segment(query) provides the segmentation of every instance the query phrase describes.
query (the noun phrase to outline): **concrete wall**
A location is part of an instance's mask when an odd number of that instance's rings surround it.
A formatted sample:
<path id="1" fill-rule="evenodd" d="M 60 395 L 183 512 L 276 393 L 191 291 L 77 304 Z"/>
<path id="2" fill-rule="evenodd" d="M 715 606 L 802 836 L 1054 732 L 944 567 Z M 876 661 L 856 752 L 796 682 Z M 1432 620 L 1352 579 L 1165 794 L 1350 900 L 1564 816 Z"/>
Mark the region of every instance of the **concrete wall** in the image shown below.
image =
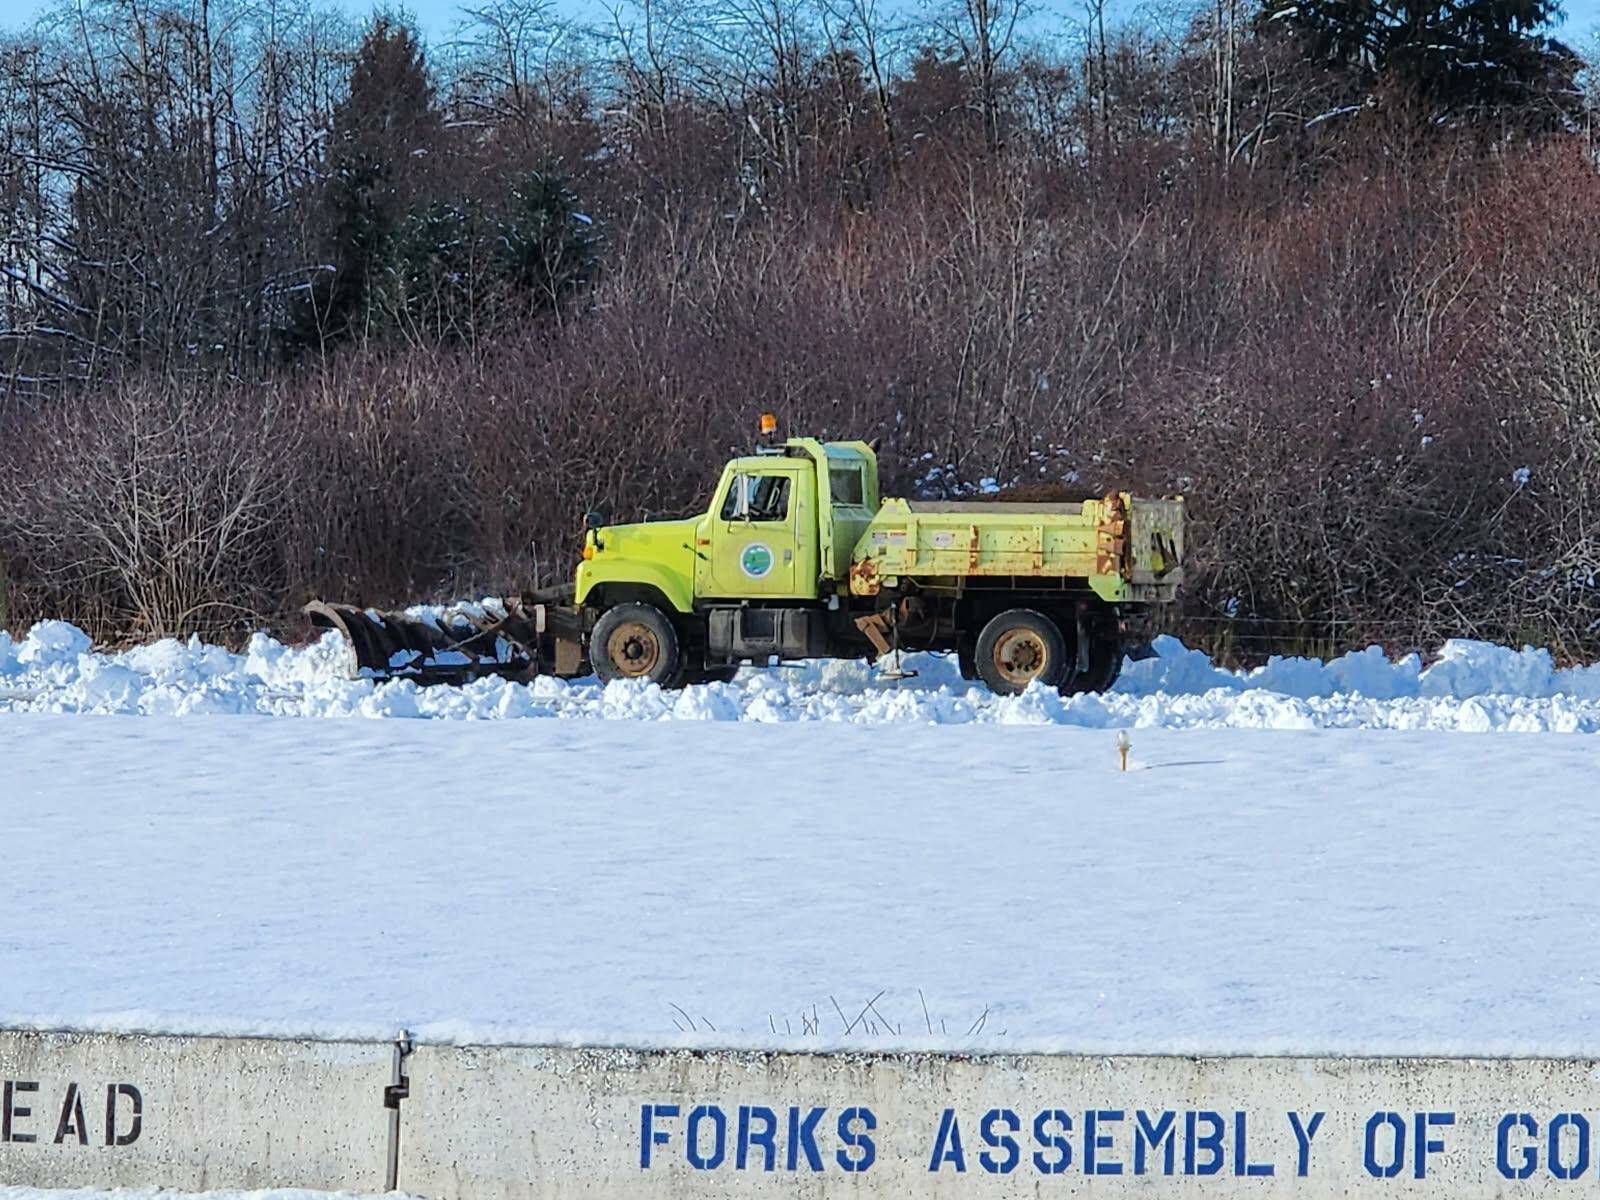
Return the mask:
<path id="1" fill-rule="evenodd" d="M 1534 1194 L 1600 1184 L 1600 1068 L 1587 1061 L 1234 1059 L 820 1055 L 421 1047 L 410 1060 L 411 1086 L 400 1149 L 400 1186 L 442 1200 L 552 1200 L 569 1197 L 649 1198 L 698 1196 L 917 1197 L 1072 1195 L 1345 1197 L 1353 1194 L 1466 1198 Z"/>
<path id="2" fill-rule="evenodd" d="M 606 1050 L 535 1047 L 418 1047 L 405 1062 L 410 1085 L 393 1131 L 383 1097 L 394 1067 L 391 1045 L 0 1032 L 0 1185 L 382 1190 L 391 1153 L 397 1153 L 399 1187 L 441 1200 L 541 1200 L 729 1196 L 934 1198 L 1069 1195 L 1165 1197 L 1530 1196 L 1600 1186 L 1600 1065 L 1590 1061 L 878 1055 Z"/>
<path id="3" fill-rule="evenodd" d="M 0 1032 L 0 1184 L 59 1187 L 163 1186 L 183 1189 L 293 1187 L 381 1191 L 387 1166 L 388 1116 L 382 1097 L 391 1075 L 393 1050 L 387 1044 Z"/>

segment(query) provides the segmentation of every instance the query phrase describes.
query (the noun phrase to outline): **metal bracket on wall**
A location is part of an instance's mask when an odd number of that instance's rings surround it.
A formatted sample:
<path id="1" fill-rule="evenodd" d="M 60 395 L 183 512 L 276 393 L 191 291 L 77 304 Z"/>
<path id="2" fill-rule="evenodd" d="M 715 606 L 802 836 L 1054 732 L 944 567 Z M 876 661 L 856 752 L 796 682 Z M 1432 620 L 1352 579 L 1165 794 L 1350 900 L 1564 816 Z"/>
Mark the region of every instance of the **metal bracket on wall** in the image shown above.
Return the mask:
<path id="1" fill-rule="evenodd" d="M 393 1046 L 391 1081 L 384 1089 L 383 1098 L 384 1105 L 389 1111 L 386 1181 L 386 1191 L 392 1192 L 398 1189 L 399 1149 L 401 1125 L 400 1105 L 409 1095 L 409 1076 L 406 1070 L 406 1061 L 414 1049 L 414 1042 L 408 1031 L 402 1029 L 396 1035 Z"/>

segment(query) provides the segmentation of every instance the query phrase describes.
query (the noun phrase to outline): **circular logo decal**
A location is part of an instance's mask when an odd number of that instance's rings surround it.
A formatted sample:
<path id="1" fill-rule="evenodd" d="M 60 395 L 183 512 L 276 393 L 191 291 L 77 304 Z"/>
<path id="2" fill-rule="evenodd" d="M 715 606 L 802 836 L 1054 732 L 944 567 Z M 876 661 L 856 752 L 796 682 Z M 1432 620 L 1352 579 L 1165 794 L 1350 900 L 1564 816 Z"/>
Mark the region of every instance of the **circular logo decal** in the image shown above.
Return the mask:
<path id="1" fill-rule="evenodd" d="M 743 550 L 740 557 L 740 566 L 744 573 L 751 578 L 759 579 L 769 574 L 773 567 L 775 559 L 772 549 L 764 543 L 757 542 L 748 544 Z"/>

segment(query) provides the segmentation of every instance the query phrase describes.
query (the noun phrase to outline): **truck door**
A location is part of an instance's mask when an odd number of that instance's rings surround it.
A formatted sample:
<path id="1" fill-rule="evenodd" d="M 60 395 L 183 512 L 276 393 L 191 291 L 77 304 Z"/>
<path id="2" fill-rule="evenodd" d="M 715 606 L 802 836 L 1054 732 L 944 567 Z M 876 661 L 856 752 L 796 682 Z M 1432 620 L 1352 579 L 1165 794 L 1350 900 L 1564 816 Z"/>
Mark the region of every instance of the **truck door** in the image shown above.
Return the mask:
<path id="1" fill-rule="evenodd" d="M 717 509 L 711 515 L 711 548 L 699 565 L 708 578 L 696 591 L 710 598 L 777 598 L 814 597 L 816 584 L 815 547 L 810 525 L 815 519 L 814 481 L 810 473 L 780 461 L 731 471 Z"/>

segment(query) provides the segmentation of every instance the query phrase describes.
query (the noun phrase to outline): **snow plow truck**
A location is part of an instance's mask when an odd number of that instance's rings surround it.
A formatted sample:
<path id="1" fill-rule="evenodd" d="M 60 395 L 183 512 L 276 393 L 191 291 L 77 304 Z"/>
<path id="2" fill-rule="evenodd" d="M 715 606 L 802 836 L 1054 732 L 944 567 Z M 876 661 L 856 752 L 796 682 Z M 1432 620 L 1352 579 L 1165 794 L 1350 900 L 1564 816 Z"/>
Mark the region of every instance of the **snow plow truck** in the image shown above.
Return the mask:
<path id="1" fill-rule="evenodd" d="M 1109 689 L 1125 657 L 1147 645 L 1153 610 L 1174 599 L 1183 577 L 1183 499 L 1143 499 L 1122 491 L 1073 503 L 880 499 L 876 453 L 866 442 L 792 437 L 727 462 L 706 512 L 684 519 L 608 525 L 600 513 L 589 513 L 574 581 L 470 609 L 402 614 L 316 601 L 305 610 L 315 624 L 344 634 L 362 677 L 456 684 L 489 675 L 525 680 L 537 674 L 647 680 L 666 687 L 730 679 L 742 663 L 827 657 L 870 658 L 889 675 L 899 674 L 901 650 L 954 651 L 962 674 L 1001 694 L 1019 693 L 1036 681 L 1069 693 Z M 763 415 L 762 433 L 770 439 L 774 423 Z"/>

